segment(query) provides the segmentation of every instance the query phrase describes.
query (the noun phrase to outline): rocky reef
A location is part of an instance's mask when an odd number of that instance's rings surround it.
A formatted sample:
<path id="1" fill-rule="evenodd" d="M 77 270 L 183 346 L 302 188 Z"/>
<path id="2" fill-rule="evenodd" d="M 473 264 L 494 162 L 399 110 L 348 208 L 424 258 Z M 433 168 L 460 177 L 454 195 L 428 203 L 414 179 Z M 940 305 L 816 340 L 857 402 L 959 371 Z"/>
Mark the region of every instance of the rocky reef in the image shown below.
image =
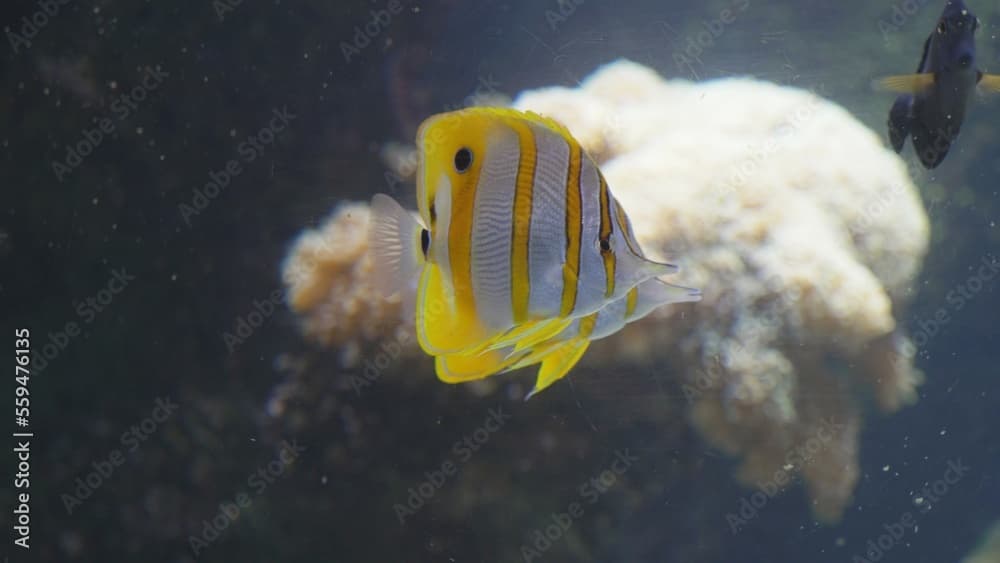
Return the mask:
<path id="1" fill-rule="evenodd" d="M 737 479 L 748 487 L 783 489 L 800 477 L 818 520 L 836 522 L 851 499 L 858 477 L 858 441 L 869 401 L 886 414 L 914 401 L 921 374 L 913 366 L 914 346 L 897 326 L 926 253 L 929 235 L 928 220 L 904 163 L 845 110 L 814 93 L 744 78 L 700 83 L 666 80 L 639 64 L 620 61 L 601 68 L 575 89 L 557 87 L 523 92 L 513 104 L 562 121 L 600 164 L 616 197 L 629 212 L 642 247 L 653 259 L 667 259 L 682 266 L 677 282 L 703 289 L 703 302 L 666 307 L 593 346 L 580 364 L 593 369 L 635 368 L 667 379 L 685 399 L 688 420 L 708 444 L 739 460 Z M 399 304 L 376 295 L 367 251 L 367 205 L 344 202 L 320 228 L 304 231 L 290 252 L 283 268 L 289 303 L 308 339 L 339 350 L 344 367 L 357 367 L 360 349 L 387 340 L 399 344 L 402 356 L 419 354 L 401 321 Z M 470 388 L 483 395 L 496 391 L 494 378 Z"/>

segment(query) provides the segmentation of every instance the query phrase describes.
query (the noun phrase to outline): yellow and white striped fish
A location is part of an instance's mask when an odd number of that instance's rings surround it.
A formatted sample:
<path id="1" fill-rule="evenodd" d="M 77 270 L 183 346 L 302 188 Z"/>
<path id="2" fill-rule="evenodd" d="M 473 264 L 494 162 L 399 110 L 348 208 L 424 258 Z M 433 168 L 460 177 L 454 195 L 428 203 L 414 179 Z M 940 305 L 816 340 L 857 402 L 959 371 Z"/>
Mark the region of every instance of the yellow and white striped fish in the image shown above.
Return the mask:
<path id="1" fill-rule="evenodd" d="M 500 108 L 472 108 L 429 117 L 420 127 L 416 143 L 419 151 L 417 189 L 420 223 L 388 196 L 377 194 L 372 201 L 372 248 L 378 276 L 385 293 L 402 292 L 405 308 L 414 311 L 419 344 L 426 353 L 438 357 L 438 376 L 445 381 L 466 380 L 465 374 L 490 375 L 513 352 L 520 354 L 558 335 L 579 320 L 624 297 L 641 282 L 678 270 L 675 266 L 646 260 L 636 242 L 628 217 L 612 195 L 597 166 L 562 125 L 532 113 Z M 456 377 L 440 357 L 462 358 L 463 368 Z"/>

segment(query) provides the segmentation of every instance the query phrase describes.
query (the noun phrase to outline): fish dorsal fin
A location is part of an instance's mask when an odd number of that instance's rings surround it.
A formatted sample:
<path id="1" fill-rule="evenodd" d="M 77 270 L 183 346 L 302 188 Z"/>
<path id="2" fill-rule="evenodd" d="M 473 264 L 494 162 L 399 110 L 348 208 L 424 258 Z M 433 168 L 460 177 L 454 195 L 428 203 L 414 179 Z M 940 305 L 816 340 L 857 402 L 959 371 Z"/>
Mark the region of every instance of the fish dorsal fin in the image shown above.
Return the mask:
<path id="1" fill-rule="evenodd" d="M 415 307 L 416 284 L 424 261 L 424 252 L 422 246 L 422 234 L 425 230 L 414 217 L 390 196 L 379 193 L 372 198 L 369 231 L 369 248 L 373 262 L 375 287 L 383 296 L 390 297 L 399 292 L 406 320 L 412 321 Z"/>
<path id="2" fill-rule="evenodd" d="M 981 91 L 989 93 L 1000 93 L 1000 75 L 992 74 L 986 74 L 979 71 L 978 87 Z"/>
<path id="3" fill-rule="evenodd" d="M 922 93 L 934 85 L 935 79 L 934 74 L 930 73 L 920 73 L 915 74 L 888 76 L 874 82 L 875 89 L 897 93 L 912 94 Z"/>

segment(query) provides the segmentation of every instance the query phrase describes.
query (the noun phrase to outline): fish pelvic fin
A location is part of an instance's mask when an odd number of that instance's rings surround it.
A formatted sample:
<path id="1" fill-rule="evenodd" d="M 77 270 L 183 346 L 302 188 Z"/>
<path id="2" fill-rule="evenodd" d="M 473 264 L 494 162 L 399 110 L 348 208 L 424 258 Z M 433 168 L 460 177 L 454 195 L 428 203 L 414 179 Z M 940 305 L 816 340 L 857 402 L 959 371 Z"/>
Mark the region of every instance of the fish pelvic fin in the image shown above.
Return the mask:
<path id="1" fill-rule="evenodd" d="M 873 82 L 873 86 L 876 90 L 893 92 L 904 94 L 916 94 L 924 92 L 932 86 L 935 82 L 935 75 L 932 73 L 916 73 L 918 74 L 895 75 L 882 78 Z"/>
<path id="2" fill-rule="evenodd" d="M 406 210 L 390 196 L 379 193 L 372 197 L 369 231 L 369 249 L 373 262 L 375 287 L 384 297 L 390 297 L 398 293 L 401 297 L 404 313 L 409 321 L 413 320 L 419 275 L 425 261 L 421 238 L 424 229 L 411 213 Z"/>
<path id="3" fill-rule="evenodd" d="M 1000 75 L 994 74 L 987 74 L 979 71 L 978 84 L 978 88 L 981 92 L 988 93 L 1000 93 Z"/>

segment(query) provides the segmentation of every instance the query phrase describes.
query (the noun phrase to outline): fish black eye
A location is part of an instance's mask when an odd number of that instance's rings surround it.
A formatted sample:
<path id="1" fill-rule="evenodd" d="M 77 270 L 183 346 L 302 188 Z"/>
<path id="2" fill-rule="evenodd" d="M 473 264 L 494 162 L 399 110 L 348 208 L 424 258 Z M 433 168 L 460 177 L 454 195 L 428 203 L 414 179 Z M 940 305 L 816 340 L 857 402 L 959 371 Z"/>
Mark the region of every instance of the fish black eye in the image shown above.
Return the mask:
<path id="1" fill-rule="evenodd" d="M 455 168 L 459 173 L 463 173 L 468 169 L 472 162 L 473 157 L 471 152 L 468 148 L 462 147 L 455 153 L 454 162 Z"/>
<path id="2" fill-rule="evenodd" d="M 600 239 L 599 243 L 601 252 L 604 253 L 609 252 L 611 249 L 610 244 L 610 240 L 608 239 Z"/>
<path id="3" fill-rule="evenodd" d="M 421 247 L 423 255 L 426 257 L 428 252 L 430 242 L 429 231 L 426 229 L 421 229 Z"/>

